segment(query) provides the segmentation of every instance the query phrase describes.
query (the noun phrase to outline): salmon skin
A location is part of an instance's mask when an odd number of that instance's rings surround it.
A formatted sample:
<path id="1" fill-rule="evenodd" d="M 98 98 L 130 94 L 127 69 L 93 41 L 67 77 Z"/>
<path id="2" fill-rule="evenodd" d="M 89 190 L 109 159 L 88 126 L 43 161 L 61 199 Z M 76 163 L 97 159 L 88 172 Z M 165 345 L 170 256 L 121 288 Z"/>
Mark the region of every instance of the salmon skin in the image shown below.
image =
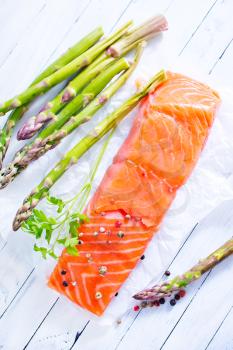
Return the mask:
<path id="1" fill-rule="evenodd" d="M 168 72 L 168 80 L 151 93 L 143 100 L 128 136 L 107 171 L 99 187 L 88 205 L 87 214 L 90 218 L 90 222 L 82 225 L 79 236 L 80 242 L 78 247 L 79 253 L 78 257 L 71 256 L 64 250 L 49 280 L 49 286 L 66 296 L 75 303 L 97 315 L 101 315 L 109 303 L 138 262 L 151 238 L 158 229 L 165 214 L 172 202 L 178 189 L 186 182 L 199 157 L 205 143 L 214 119 L 215 113 L 220 101 L 218 94 L 207 86 L 194 80 L 179 74 Z"/>

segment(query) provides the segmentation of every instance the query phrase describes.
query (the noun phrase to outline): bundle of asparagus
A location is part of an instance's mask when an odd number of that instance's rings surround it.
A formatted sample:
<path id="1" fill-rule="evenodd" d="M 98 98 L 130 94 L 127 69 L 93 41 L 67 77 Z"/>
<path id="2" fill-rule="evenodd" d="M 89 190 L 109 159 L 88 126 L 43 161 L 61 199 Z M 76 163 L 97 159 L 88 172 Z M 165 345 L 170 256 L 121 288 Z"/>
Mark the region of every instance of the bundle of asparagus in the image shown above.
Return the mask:
<path id="1" fill-rule="evenodd" d="M 111 71 L 111 77 L 120 72 L 119 68 L 126 69 L 126 61 L 119 61 L 117 64 L 117 57 L 121 57 L 136 46 L 141 40 L 150 38 L 159 32 L 167 29 L 167 24 L 166 19 L 162 16 L 156 16 L 146 22 L 140 26 L 132 30 L 127 35 L 122 36 L 128 28 L 129 24 L 125 25 L 122 29 L 118 31 L 109 38 L 104 40 L 85 52 L 86 61 L 93 62 L 74 79 L 69 84 L 62 92 L 45 106 L 43 111 L 28 121 L 18 133 L 18 139 L 24 139 L 32 137 L 44 124 L 50 121 L 49 125 L 38 135 L 36 139 L 17 152 L 11 163 L 4 169 L 0 172 L 0 188 L 4 187 L 8 184 L 25 168 L 33 161 L 58 144 L 60 140 L 69 134 L 83 122 L 92 116 L 120 87 L 124 82 L 112 85 L 104 93 L 104 97 L 98 98 L 91 102 L 91 101 L 107 84 L 110 80 L 106 78 L 106 74 L 100 72 L 106 69 Z M 84 108 L 82 112 L 74 118 L 66 125 L 70 118 L 82 108 Z M 93 61 L 94 56 L 93 52 L 100 51 L 99 45 L 102 51 L 98 57 Z M 31 95 L 31 94 L 27 91 L 19 96 Z M 106 45 L 113 43 L 105 52 Z M 62 70 L 64 73 L 66 66 Z"/>
<path id="2" fill-rule="evenodd" d="M 79 56 L 96 43 L 103 35 L 103 31 L 100 26 L 90 33 L 68 50 L 48 67 L 33 81 L 32 85 L 39 83 L 42 80 L 55 72 L 73 60 L 74 58 Z M 24 104 L 23 106 L 16 109 L 11 113 L 5 124 L 3 128 L 0 132 L 0 169 L 2 166 L 2 162 L 10 142 L 11 137 L 15 126 L 29 107 L 29 104 Z"/>
<path id="3" fill-rule="evenodd" d="M 72 165 L 76 164 L 83 154 L 89 149 L 109 131 L 117 125 L 139 102 L 149 91 L 166 79 L 165 71 L 161 71 L 157 74 L 156 74 L 142 90 L 131 97 L 112 113 L 103 120 L 75 146 L 66 154 L 30 194 L 24 201 L 22 206 L 18 211 L 14 219 L 13 228 L 15 230 L 19 229 L 23 222 L 25 222 L 30 216 L 33 210 L 42 199 L 47 196 L 48 193 L 51 188 L 58 180 Z M 125 81 L 130 73 L 131 68 L 118 79 Z"/>
<path id="4" fill-rule="evenodd" d="M 128 22 L 120 29 L 115 33 L 109 37 L 99 42 L 95 45 L 74 59 L 66 65 L 57 70 L 53 73 L 40 81 L 40 82 L 33 85 L 20 94 L 1 104 L 0 107 L 0 114 L 3 115 L 10 110 L 21 106 L 29 102 L 36 97 L 44 93 L 54 86 L 73 75 L 81 69 L 87 66 L 94 61 L 96 57 L 100 54 L 114 42 L 125 34 L 132 23 L 133 22 Z"/>
<path id="5" fill-rule="evenodd" d="M 133 29 L 126 35 L 112 45 L 104 52 L 87 68 L 73 80 L 68 85 L 54 100 L 47 103 L 43 109 L 42 113 L 29 119 L 29 121 L 19 130 L 18 137 L 19 140 L 31 138 L 44 124 L 54 118 L 54 114 L 61 110 L 65 104 L 77 95 L 85 85 L 88 82 L 96 76 L 111 62 L 117 57 L 121 57 L 126 54 L 136 46 L 140 40 L 147 40 L 162 31 L 167 29 L 167 23 L 164 17 L 160 15 L 152 18 L 147 21 L 140 26 Z"/>
<path id="6" fill-rule="evenodd" d="M 122 58 L 99 75 L 96 80 L 92 82 L 84 89 L 83 93 L 79 95 L 72 101 L 56 116 L 56 120 L 40 133 L 35 140 L 21 149 L 16 155 L 13 161 L 4 169 L 0 173 L 0 188 L 6 187 L 6 185 L 13 181 L 15 177 L 21 173 L 32 161 L 37 159 L 50 150 L 57 146 L 58 143 L 75 129 L 82 123 L 88 121 L 95 112 L 102 107 L 113 94 L 125 83 L 125 79 L 119 78 L 108 87 L 101 96 L 97 97 L 78 114 L 73 116 L 74 113 L 84 107 L 86 103 L 90 101 L 101 91 L 103 87 L 107 85 L 114 75 L 127 68 L 130 68 L 128 62 Z M 68 123 L 68 120 L 71 115 L 72 117 Z M 128 78 L 129 74 L 123 76 Z M 128 73 L 133 72 L 130 69 Z"/>
<path id="7" fill-rule="evenodd" d="M 175 277 L 171 280 L 144 290 L 140 292 L 133 296 L 136 300 L 141 300 L 144 302 L 142 306 L 144 307 L 148 305 L 152 302 L 160 300 L 170 296 L 175 293 L 178 293 L 180 290 L 199 278 L 205 273 L 213 268 L 218 264 L 229 256 L 233 254 L 233 239 L 231 239 L 216 250 L 207 257 L 201 260 L 194 266 L 189 270 L 183 274 Z M 175 304 L 174 299 L 171 300 L 171 305 Z"/>

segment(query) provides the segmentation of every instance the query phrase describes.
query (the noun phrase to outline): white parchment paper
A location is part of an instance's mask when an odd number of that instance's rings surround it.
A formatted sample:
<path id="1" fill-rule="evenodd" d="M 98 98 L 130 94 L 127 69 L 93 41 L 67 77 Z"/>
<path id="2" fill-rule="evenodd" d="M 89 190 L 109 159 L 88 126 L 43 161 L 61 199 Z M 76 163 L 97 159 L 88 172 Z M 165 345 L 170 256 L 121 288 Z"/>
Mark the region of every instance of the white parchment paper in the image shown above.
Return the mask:
<path id="1" fill-rule="evenodd" d="M 232 135 L 233 125 L 233 92 L 222 87 L 208 78 L 187 69 L 182 68 L 177 64 L 174 70 L 202 80 L 218 90 L 222 99 L 222 104 L 219 110 L 206 146 L 192 175 L 184 186 L 178 191 L 177 196 L 168 212 L 159 232 L 156 234 L 145 253 L 145 259 L 139 263 L 120 290 L 118 297 L 113 300 L 103 316 L 97 322 L 108 323 L 117 319 L 129 309 L 133 303 L 132 296 L 133 294 L 159 278 L 185 238 L 197 223 L 223 201 L 233 198 L 233 186 L 228 180 L 229 175 L 233 172 L 233 139 Z M 16 212 L 25 197 L 31 190 L 57 162 L 63 154 L 81 139 L 89 129 L 135 91 L 135 78 L 138 77 L 146 79 L 163 66 L 161 62 L 166 62 L 165 55 L 161 54 L 155 65 L 152 54 L 155 49 L 152 45 L 147 50 L 140 66 L 126 85 L 103 110 L 98 113 L 90 123 L 82 126 L 68 138 L 58 147 L 41 158 L 30 166 L 11 184 L 5 189 L 0 192 L 0 233 L 2 240 L 7 240 L 9 236 L 14 234 L 11 229 L 11 223 Z M 100 141 L 74 166 L 59 180 L 52 190 L 53 194 L 57 196 L 72 196 L 83 182 L 101 146 Z M 133 111 L 120 125 L 112 138 L 96 178 L 93 190 L 97 187 L 106 169 L 111 163 L 113 157 L 129 132 L 133 116 L 137 112 Z M 55 263 L 50 260 L 39 264 L 38 273 L 45 282 Z M 32 248 L 33 242 L 26 239 L 25 234 L 21 232 L 23 238 L 28 245 L 27 253 L 31 259 L 38 263 L 38 258 Z M 14 141 L 9 150 L 6 161 L 9 161 L 17 149 L 23 145 Z M 87 313 L 74 305 L 80 317 Z M 35 103 L 29 114 L 39 109 L 39 103 Z M 46 207 L 45 203 L 41 202 L 40 207 Z M 167 61 L 167 67 L 171 68 Z"/>

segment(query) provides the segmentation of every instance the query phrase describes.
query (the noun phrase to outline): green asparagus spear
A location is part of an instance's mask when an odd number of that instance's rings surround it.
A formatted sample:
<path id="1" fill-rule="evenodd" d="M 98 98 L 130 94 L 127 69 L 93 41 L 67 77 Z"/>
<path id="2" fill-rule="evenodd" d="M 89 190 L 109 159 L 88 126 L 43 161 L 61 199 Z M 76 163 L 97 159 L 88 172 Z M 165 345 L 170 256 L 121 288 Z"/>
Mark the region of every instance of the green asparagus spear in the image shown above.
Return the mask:
<path id="1" fill-rule="evenodd" d="M 8 111 L 16 108 L 31 101 L 33 99 L 43 93 L 44 93 L 54 86 L 66 79 L 83 68 L 87 66 L 102 52 L 114 42 L 126 33 L 128 29 L 132 22 L 129 22 L 120 29 L 108 38 L 101 41 L 89 49 L 81 55 L 77 57 L 65 66 L 61 68 L 52 74 L 42 80 L 38 83 L 30 87 L 20 94 L 9 100 L 0 105 L 0 114 L 4 114 Z"/>
<path id="2" fill-rule="evenodd" d="M 153 17 L 149 20 L 140 25 L 139 27 L 133 28 L 129 31 L 127 35 L 125 35 L 114 43 L 93 62 L 91 66 L 98 66 L 101 62 L 107 58 L 116 56 L 118 58 L 123 56 L 133 49 L 141 42 L 150 39 L 162 31 L 167 30 L 167 21 L 165 17 L 161 15 L 158 15 Z M 65 99 L 67 94 L 68 96 L 76 94 L 73 90 L 73 85 L 72 87 L 73 81 L 68 86 L 64 93 L 64 97 Z M 75 85 L 75 79 L 74 82 Z"/>
<path id="3" fill-rule="evenodd" d="M 164 31 L 168 29 L 168 26 L 166 18 L 162 15 L 157 15 L 148 20 L 144 23 L 138 27 L 134 28 L 132 29 L 134 30 L 129 30 L 128 34 L 113 44 L 107 49 L 107 53 L 113 57 L 117 57 L 121 56 L 121 52 L 126 50 L 127 49 L 131 49 L 131 46 L 138 42 L 138 41 L 145 40 L 154 36 L 160 32 Z"/>
<path id="4" fill-rule="evenodd" d="M 110 47 L 106 52 L 101 54 L 94 62 L 69 83 L 67 87 L 52 101 L 50 101 L 42 112 L 28 120 L 26 124 L 19 130 L 18 136 L 18 140 L 31 138 L 44 124 L 51 120 L 52 116 L 58 112 L 70 99 L 74 98 L 81 89 L 86 83 L 86 79 L 90 80 L 92 76 L 96 75 L 110 62 L 116 57 L 120 57 L 124 55 L 135 47 L 141 39 L 148 39 L 154 36 L 163 30 L 167 30 L 167 22 L 164 16 L 160 15 L 154 17 L 142 24 L 142 25 L 131 30 L 129 34 L 120 39 Z"/>
<path id="5" fill-rule="evenodd" d="M 75 78 L 68 84 L 68 87 L 61 91 L 52 101 L 48 102 L 40 113 L 36 116 L 31 117 L 22 127 L 18 132 L 17 137 L 18 140 L 23 140 L 31 138 L 38 131 L 48 122 L 52 122 L 56 120 L 56 115 L 62 108 L 66 108 L 67 103 L 79 93 L 81 93 L 82 89 L 104 70 L 115 59 L 111 57 L 108 57 L 104 60 L 97 66 L 92 67 L 92 64 L 84 70 Z"/>
<path id="6" fill-rule="evenodd" d="M 31 193 L 25 200 L 22 206 L 16 214 L 13 224 L 13 229 L 15 230 L 19 229 L 23 222 L 29 218 L 33 210 L 37 205 L 48 193 L 51 188 L 66 171 L 74 164 L 76 164 L 83 154 L 88 150 L 109 131 L 119 123 L 139 102 L 149 91 L 166 79 L 166 75 L 164 71 L 161 71 L 157 74 L 156 74 L 142 90 L 131 97 L 112 113 L 99 123 L 95 128 L 64 156 L 64 158 L 60 161 L 57 164 Z M 130 73 L 128 71 L 123 75 L 125 76 Z"/>
<path id="7" fill-rule="evenodd" d="M 4 187 L 8 184 L 24 169 L 34 160 L 38 158 L 57 145 L 61 138 L 57 138 L 62 135 L 66 136 L 63 131 L 58 131 L 61 127 L 73 115 L 78 112 L 83 108 L 87 112 L 88 108 L 88 104 L 95 96 L 99 94 L 115 75 L 129 68 L 129 63 L 123 57 L 109 66 L 109 68 L 104 71 L 83 90 L 83 92 L 70 102 L 56 117 L 56 121 L 43 130 L 36 139 L 22 148 L 16 155 L 13 161 L 5 168 L 0 173 L 0 188 Z M 122 85 L 125 80 L 119 79 L 111 85 L 111 90 L 111 94 L 115 93 Z M 88 120 L 86 112 L 83 112 L 83 122 Z M 100 108 L 105 101 L 102 101 L 93 112 Z M 71 120 L 75 119 L 77 117 L 72 117 Z M 100 101 L 98 97 L 96 101 Z"/>
<path id="8" fill-rule="evenodd" d="M 102 37 L 104 33 L 102 27 L 99 27 L 94 30 L 88 34 L 73 46 L 70 48 L 55 61 L 40 74 L 33 83 L 34 84 L 41 81 L 42 80 L 46 77 L 50 76 L 50 75 L 59 70 L 79 56 L 84 53 L 89 49 Z"/>
<path id="9" fill-rule="evenodd" d="M 165 297 L 169 297 L 175 292 L 177 292 L 199 278 L 205 273 L 214 267 L 229 256 L 233 254 L 233 239 L 231 239 L 222 246 L 212 253 L 206 258 L 201 260 L 194 266 L 189 270 L 183 274 L 176 277 L 159 285 L 156 285 L 151 288 L 142 291 L 133 296 L 136 300 L 151 301 L 155 301 Z"/>
<path id="10" fill-rule="evenodd" d="M 87 35 L 72 47 L 56 60 L 47 68 L 35 79 L 31 85 L 35 84 L 39 82 L 43 79 L 52 74 L 62 67 L 70 62 L 76 57 L 82 54 L 92 46 L 100 39 L 103 34 L 103 31 L 101 27 L 98 27 Z M 0 168 L 1 170 L 3 160 L 9 144 L 14 128 L 17 123 L 21 118 L 29 106 L 30 105 L 25 105 L 18 108 L 11 113 L 6 122 L 3 128 L 0 132 Z"/>

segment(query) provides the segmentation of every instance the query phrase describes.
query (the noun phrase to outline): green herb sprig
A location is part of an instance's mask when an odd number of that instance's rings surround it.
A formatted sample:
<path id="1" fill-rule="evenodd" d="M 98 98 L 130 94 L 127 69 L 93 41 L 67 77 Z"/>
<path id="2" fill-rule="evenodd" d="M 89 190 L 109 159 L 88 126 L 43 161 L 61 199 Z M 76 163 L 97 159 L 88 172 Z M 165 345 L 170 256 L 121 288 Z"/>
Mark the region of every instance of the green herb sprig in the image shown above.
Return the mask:
<path id="1" fill-rule="evenodd" d="M 67 200 L 65 200 L 52 196 L 48 193 L 46 199 L 48 204 L 56 208 L 57 215 L 53 216 L 49 216 L 42 210 L 34 209 L 31 216 L 22 224 L 22 230 L 34 236 L 35 240 L 40 242 L 39 246 L 36 242 L 34 245 L 34 251 L 41 253 L 42 257 L 45 259 L 50 256 L 56 259 L 58 258 L 57 254 L 57 250 L 62 247 L 65 247 L 69 255 L 78 256 L 79 233 L 79 229 L 82 224 L 88 222 L 89 218 L 84 214 L 82 213 L 90 194 L 95 176 L 105 152 L 114 131 L 114 129 L 104 143 L 93 166 L 89 173 L 86 181 L 79 192 L 72 198 Z"/>

